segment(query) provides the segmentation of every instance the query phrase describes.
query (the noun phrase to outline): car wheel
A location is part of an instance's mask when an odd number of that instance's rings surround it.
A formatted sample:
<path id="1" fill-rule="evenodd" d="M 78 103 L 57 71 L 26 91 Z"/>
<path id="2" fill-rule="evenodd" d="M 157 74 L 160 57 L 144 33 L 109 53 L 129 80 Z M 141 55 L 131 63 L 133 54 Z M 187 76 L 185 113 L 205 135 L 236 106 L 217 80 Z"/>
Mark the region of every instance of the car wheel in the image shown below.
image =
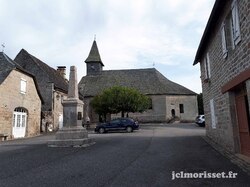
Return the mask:
<path id="1" fill-rule="evenodd" d="M 203 122 L 202 124 L 201 122 L 201 127 L 205 127 L 205 122 Z"/>
<path id="2" fill-rule="evenodd" d="M 130 126 L 126 128 L 126 130 L 129 134 L 130 133 L 133 131 L 132 126 L 131 128 Z"/>
<path id="3" fill-rule="evenodd" d="M 106 131 L 105 130 L 104 128 L 100 128 L 99 131 L 100 134 L 102 134 Z"/>
<path id="4" fill-rule="evenodd" d="M 205 123 L 199 123 L 199 125 L 198 123 L 199 127 L 205 127 Z"/>

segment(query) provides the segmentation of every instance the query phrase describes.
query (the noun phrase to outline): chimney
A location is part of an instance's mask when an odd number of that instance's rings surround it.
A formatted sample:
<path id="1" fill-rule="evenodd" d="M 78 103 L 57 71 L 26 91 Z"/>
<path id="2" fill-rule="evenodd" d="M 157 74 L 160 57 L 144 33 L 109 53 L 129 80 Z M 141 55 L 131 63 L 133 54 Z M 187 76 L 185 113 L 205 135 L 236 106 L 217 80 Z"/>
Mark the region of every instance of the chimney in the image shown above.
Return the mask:
<path id="1" fill-rule="evenodd" d="M 66 81 L 66 66 L 57 66 L 57 71 Z"/>

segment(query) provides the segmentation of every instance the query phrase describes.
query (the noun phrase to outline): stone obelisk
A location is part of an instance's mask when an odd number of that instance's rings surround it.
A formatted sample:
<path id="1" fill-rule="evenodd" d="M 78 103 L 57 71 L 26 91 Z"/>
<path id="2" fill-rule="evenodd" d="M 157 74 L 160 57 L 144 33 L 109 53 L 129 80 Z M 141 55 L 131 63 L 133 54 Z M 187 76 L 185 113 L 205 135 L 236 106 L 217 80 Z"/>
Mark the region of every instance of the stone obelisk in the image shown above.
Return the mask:
<path id="1" fill-rule="evenodd" d="M 55 135 L 55 140 L 52 140 L 48 142 L 48 146 L 51 147 L 73 147 L 86 146 L 90 145 L 94 143 L 92 139 L 88 138 L 88 133 L 86 129 L 82 126 L 83 108 L 84 103 L 80 100 L 79 99 L 78 91 L 77 76 L 77 71 L 75 66 L 71 66 L 70 69 L 70 75 L 69 82 L 68 95 L 67 99 L 64 99 L 62 103 L 63 107 L 63 128 L 60 129 Z"/>

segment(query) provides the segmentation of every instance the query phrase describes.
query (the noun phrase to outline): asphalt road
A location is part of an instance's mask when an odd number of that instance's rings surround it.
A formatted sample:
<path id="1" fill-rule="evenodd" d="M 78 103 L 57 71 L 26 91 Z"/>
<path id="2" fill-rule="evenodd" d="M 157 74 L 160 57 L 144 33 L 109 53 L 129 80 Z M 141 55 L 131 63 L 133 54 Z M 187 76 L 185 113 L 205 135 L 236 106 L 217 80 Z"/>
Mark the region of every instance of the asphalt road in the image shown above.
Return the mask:
<path id="1" fill-rule="evenodd" d="M 178 186 L 249 186 L 250 182 L 250 178 L 247 174 L 216 151 L 201 138 L 205 135 L 204 128 L 200 128 L 193 124 L 181 124 L 177 125 L 170 125 L 144 126 L 138 131 L 131 133 L 118 133 L 98 134 L 90 133 L 88 137 L 95 138 L 96 144 L 86 148 L 47 148 L 46 141 L 53 138 L 53 134 L 49 135 L 26 139 L 3 142 L 0 143 L 0 186 L 6 187 L 13 186 L 61 186 L 83 186 L 92 187 L 105 186 L 105 187 L 116 186 Z M 199 176 L 203 178 L 177 178 L 185 175 L 183 173 L 191 173 L 195 177 Z M 233 177 L 233 173 L 237 173 L 236 178 L 213 178 L 214 173 L 221 177 L 227 176 Z M 177 173 L 173 177 L 173 172 Z"/>

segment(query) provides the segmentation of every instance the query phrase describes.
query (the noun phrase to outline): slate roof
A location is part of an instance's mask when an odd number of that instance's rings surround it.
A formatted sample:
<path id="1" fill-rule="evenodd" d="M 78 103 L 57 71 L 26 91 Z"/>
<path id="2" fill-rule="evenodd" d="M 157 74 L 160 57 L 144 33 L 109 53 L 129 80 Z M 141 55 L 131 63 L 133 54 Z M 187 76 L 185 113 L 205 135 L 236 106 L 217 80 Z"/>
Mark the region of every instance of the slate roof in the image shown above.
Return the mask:
<path id="1" fill-rule="evenodd" d="M 0 52 L 0 84 L 4 81 L 9 74 L 15 67 L 14 63 L 13 65 L 12 59 L 11 61 L 3 52 Z"/>
<path id="2" fill-rule="evenodd" d="M 7 78 L 9 74 L 12 70 L 16 69 L 22 72 L 31 76 L 33 76 L 32 74 L 26 71 L 18 64 L 7 56 L 4 52 L 0 52 L 0 84 Z"/>
<path id="3" fill-rule="evenodd" d="M 32 55 L 27 52 L 26 50 L 22 49 L 18 54 L 15 59 L 15 61 L 19 64 L 25 69 L 27 69 L 29 65 L 30 66 L 32 62 L 37 65 L 40 69 L 42 71 L 49 77 L 50 82 L 53 82 L 56 89 L 60 89 L 62 91 L 66 93 L 68 92 L 68 84 L 66 80 L 61 76 L 59 72 L 58 72 L 53 68 L 49 66 L 45 63 L 39 59 Z"/>
<path id="4" fill-rule="evenodd" d="M 0 85 L 6 79 L 12 70 L 16 70 L 33 78 L 37 91 L 42 103 L 44 102 L 41 96 L 41 94 L 39 90 L 35 76 L 31 73 L 24 69 L 17 63 L 8 57 L 4 52 L 0 52 Z"/>
<path id="5" fill-rule="evenodd" d="M 99 52 L 96 41 L 94 39 L 94 41 L 91 48 L 89 55 L 85 61 L 86 63 L 93 62 L 97 62 L 101 63 L 102 66 L 104 66 L 104 64 L 102 62 Z"/>
<path id="6" fill-rule="evenodd" d="M 130 87 L 134 88 L 138 90 L 142 93 L 149 95 L 196 95 L 196 93 L 178 84 L 171 81 L 165 77 L 158 71 L 154 68 L 150 68 L 148 69 L 142 69 L 120 70 L 115 70 L 103 71 L 98 75 L 88 75 L 83 77 L 79 83 L 79 90 L 84 96 L 88 97 L 94 96 L 102 92 L 104 89 L 119 85 L 120 86 Z"/>

